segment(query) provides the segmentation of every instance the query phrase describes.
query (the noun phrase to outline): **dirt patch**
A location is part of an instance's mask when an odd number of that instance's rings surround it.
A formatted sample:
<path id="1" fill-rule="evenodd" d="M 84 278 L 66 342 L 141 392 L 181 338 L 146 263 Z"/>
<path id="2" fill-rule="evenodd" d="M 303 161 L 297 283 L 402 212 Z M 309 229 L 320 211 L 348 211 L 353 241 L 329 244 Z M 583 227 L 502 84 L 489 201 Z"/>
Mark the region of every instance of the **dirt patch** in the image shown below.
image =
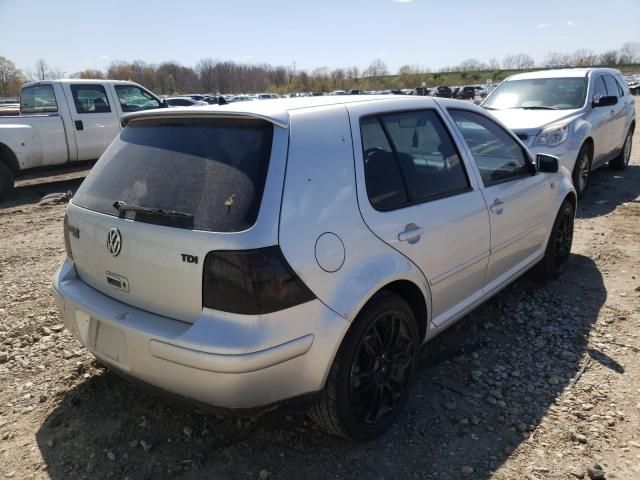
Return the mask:
<path id="1" fill-rule="evenodd" d="M 632 163 L 624 173 L 601 169 L 593 174 L 591 187 L 579 208 L 571 266 L 560 280 L 542 285 L 529 274 L 425 346 L 418 381 L 406 411 L 387 435 L 370 443 L 351 443 L 325 435 L 301 414 L 272 414 L 256 419 L 221 418 L 146 391 L 101 368 L 61 325 L 50 292 L 51 277 L 64 258 L 62 223 L 64 205 L 36 206 L 42 194 L 76 189 L 81 179 L 63 177 L 19 185 L 16 198 L 0 207 L 0 478 L 78 479 L 83 478 L 182 478 L 186 479 L 303 478 L 548 479 L 590 478 L 598 477 L 597 463 L 608 479 L 640 479 L 640 159 L 640 136 L 636 131 Z"/>

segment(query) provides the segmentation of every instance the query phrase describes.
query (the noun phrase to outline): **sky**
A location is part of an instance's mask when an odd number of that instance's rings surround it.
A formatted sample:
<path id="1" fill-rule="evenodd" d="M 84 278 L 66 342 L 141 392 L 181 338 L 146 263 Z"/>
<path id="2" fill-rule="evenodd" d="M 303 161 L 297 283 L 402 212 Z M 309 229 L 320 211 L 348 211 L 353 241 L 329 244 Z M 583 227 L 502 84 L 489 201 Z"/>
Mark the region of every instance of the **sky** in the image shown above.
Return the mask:
<path id="1" fill-rule="evenodd" d="M 601 52 L 620 48 L 626 41 L 640 41 L 640 0 L 536 0 L 532 1 L 500 0 L 296 0 L 217 0 L 0 0 L 0 53 L 25 71 L 31 71 L 36 60 L 41 58 L 67 76 L 87 68 L 104 70 L 114 60 L 132 61 L 138 59 L 151 63 L 173 60 L 192 67 L 202 58 L 290 66 L 307 70 L 325 66 L 331 68 L 356 66 L 364 70 L 375 58 L 383 60 L 392 72 L 407 64 L 436 69 L 459 64 L 470 57 L 485 61 L 512 53 L 528 53 L 539 63 L 549 51 L 569 53 L 580 48 Z"/>

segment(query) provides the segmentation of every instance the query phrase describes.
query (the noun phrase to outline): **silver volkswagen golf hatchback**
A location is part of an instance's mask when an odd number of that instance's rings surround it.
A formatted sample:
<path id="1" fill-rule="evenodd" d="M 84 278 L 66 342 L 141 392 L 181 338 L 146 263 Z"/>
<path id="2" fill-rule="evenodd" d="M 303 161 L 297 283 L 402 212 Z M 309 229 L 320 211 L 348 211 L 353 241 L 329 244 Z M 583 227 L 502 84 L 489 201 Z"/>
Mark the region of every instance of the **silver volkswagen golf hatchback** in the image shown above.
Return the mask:
<path id="1" fill-rule="evenodd" d="M 358 96 L 287 99 L 188 109 L 149 111 L 127 115 L 124 129 L 104 153 L 69 204 L 63 225 L 67 257 L 53 279 L 54 296 L 66 326 L 100 361 L 122 374 L 190 399 L 241 413 L 270 408 L 295 398 L 310 401 L 310 415 L 329 432 L 356 439 L 372 438 L 388 429 L 409 397 L 420 346 L 533 266 L 550 278 L 559 275 L 570 255 L 576 199 L 570 175 L 551 155 L 534 158 L 522 142 L 481 108 L 466 102 L 425 97 Z"/>

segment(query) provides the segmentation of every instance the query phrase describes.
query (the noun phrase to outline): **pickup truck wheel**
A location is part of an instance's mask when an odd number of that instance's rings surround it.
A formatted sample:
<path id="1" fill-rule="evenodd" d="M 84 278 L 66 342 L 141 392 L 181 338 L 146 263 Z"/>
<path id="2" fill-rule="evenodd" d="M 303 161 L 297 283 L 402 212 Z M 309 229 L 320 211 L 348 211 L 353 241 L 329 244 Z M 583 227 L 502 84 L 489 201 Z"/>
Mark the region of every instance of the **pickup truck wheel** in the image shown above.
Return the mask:
<path id="1" fill-rule="evenodd" d="M 618 156 L 614 159 L 609 162 L 609 168 L 616 170 L 623 170 L 627 168 L 630 159 L 632 146 L 633 131 L 629 130 L 626 137 L 622 150 Z"/>
<path id="2" fill-rule="evenodd" d="M 572 177 L 573 182 L 578 198 L 582 198 L 587 187 L 590 171 L 592 159 L 592 150 L 591 145 L 585 144 L 580 149 L 573 172 Z"/>
<path id="3" fill-rule="evenodd" d="M 1 162 L 0 163 L 0 201 L 8 199 L 11 195 L 13 191 L 14 187 L 14 178 L 13 174 L 11 170 L 8 166 Z"/>
<path id="4" fill-rule="evenodd" d="M 325 387 L 309 414 L 314 421 L 328 433 L 356 440 L 364 440 L 377 437 L 389 429 L 405 403 L 414 379 L 420 344 L 417 324 L 414 313 L 405 300 L 394 293 L 381 292 L 368 303 L 357 317 L 339 349 L 327 379 Z"/>
<path id="5" fill-rule="evenodd" d="M 543 278 L 550 279 L 557 278 L 565 268 L 569 260 L 572 244 L 574 224 L 574 209 L 573 205 L 570 201 L 565 200 L 559 210 L 553 226 L 544 256 L 539 265 L 539 273 Z"/>

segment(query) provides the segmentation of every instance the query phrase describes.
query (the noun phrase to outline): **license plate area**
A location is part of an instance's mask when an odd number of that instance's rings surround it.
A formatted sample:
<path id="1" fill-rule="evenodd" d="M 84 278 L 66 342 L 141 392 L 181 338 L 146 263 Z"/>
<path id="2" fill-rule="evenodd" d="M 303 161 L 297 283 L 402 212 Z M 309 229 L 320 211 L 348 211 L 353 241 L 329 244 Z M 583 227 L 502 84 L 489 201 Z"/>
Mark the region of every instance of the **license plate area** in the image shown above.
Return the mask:
<path id="1" fill-rule="evenodd" d="M 125 370 L 128 370 L 128 353 L 126 337 L 123 331 L 104 322 L 102 322 L 94 318 L 90 318 L 90 336 L 93 340 L 92 345 L 92 349 L 96 355 L 105 359 L 105 360 L 118 366 Z"/>

